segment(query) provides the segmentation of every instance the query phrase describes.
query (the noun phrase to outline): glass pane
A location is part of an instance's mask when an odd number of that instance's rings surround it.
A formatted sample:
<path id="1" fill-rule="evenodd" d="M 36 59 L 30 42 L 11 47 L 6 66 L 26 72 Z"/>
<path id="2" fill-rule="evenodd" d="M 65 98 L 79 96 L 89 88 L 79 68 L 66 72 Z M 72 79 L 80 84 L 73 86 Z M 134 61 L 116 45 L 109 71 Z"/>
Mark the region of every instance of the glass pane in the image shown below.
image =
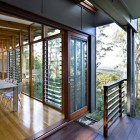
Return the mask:
<path id="1" fill-rule="evenodd" d="M 54 106 L 61 108 L 62 104 L 62 45 L 61 41 L 62 41 L 61 37 L 57 37 L 57 38 L 46 41 L 44 60 L 46 60 L 45 62 L 44 77 L 45 75 L 44 83 L 45 101 Z"/>
<path id="2" fill-rule="evenodd" d="M 55 35 L 60 33 L 60 30 L 52 27 L 46 26 L 44 26 L 44 37 L 47 37 Z"/>
<path id="3" fill-rule="evenodd" d="M 38 23 L 33 23 L 31 27 L 33 34 L 33 41 L 35 41 L 41 39 L 42 35 L 42 25 Z"/>
<path id="4" fill-rule="evenodd" d="M 19 35 L 15 37 L 15 44 L 17 48 L 19 45 L 19 39 L 20 41 Z"/>
<path id="5" fill-rule="evenodd" d="M 34 97 L 38 99 L 42 100 L 43 95 L 42 82 L 42 54 L 43 56 L 42 51 L 42 42 L 38 42 L 38 43 L 33 44 L 33 64 L 32 73 L 33 89 Z"/>
<path id="6" fill-rule="evenodd" d="M 2 53 L 0 52 L 0 79 L 2 79 L 2 72 L 3 70 L 2 70 L 2 63 L 4 68 L 4 79 L 7 78 L 8 75 L 7 75 L 7 67 L 8 66 L 7 63 L 9 63 L 7 62 L 7 52 Z M 2 60 L 4 54 L 4 59 Z M 2 62 L 3 61 L 3 62 Z"/>
<path id="7" fill-rule="evenodd" d="M 29 94 L 29 45 L 23 47 L 22 63 L 22 76 L 23 88 L 23 92 L 27 94 Z"/>
<path id="8" fill-rule="evenodd" d="M 14 52 L 15 51 L 11 50 L 9 52 L 9 79 L 14 79 L 14 77 L 13 73 L 14 75 L 13 70 L 13 64 L 14 66 L 13 61 L 13 56 L 14 58 L 13 54 L 14 56 Z"/>
<path id="9" fill-rule="evenodd" d="M 28 32 L 22 32 L 22 44 L 24 44 L 24 45 L 29 43 L 29 40 L 28 37 L 29 39 Z"/>
<path id="10" fill-rule="evenodd" d="M 71 109 L 71 113 L 72 113 L 82 108 L 87 105 L 86 100 L 86 65 L 87 61 L 86 50 L 86 42 L 82 40 L 74 38 L 71 39 L 70 54 L 70 93 Z"/>
<path id="11" fill-rule="evenodd" d="M 15 78 L 19 84 L 20 80 L 21 82 L 20 75 L 20 48 L 16 48 L 15 53 Z"/>

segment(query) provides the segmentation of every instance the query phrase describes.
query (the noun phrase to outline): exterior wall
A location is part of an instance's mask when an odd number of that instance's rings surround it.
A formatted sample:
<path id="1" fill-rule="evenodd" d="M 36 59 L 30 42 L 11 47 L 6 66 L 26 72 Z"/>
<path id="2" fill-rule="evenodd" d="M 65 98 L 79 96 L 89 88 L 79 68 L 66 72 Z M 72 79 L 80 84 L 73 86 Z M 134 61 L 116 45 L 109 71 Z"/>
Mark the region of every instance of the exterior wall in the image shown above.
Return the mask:
<path id="1" fill-rule="evenodd" d="M 96 19 L 94 19 L 94 13 L 93 13 L 82 7 L 81 6 L 74 3 L 70 0 L 23 0 L 0 0 L 2 1 L 13 6 L 14 6 L 36 14 L 51 20 L 62 24 L 63 25 L 68 26 L 80 31 L 84 32 L 88 34 L 94 35 L 95 33 L 95 23 L 94 23 Z"/>

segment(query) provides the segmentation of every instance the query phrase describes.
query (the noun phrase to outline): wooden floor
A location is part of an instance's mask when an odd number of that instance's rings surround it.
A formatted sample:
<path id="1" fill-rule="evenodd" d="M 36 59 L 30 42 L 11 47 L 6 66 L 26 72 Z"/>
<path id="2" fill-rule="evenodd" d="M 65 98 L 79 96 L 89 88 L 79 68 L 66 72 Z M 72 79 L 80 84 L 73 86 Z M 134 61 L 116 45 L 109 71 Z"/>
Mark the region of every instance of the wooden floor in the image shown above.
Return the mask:
<path id="1" fill-rule="evenodd" d="M 45 105 L 44 105 L 40 102 L 30 98 L 28 96 L 24 95 L 22 95 L 22 101 L 23 107 L 21 108 L 19 104 L 19 111 L 17 112 L 12 112 L 12 109 L 9 107 L 5 108 L 3 104 L 4 103 L 0 103 L 0 140 L 22 140 L 30 136 L 55 123 L 56 122 L 60 121 L 63 117 L 63 115 L 59 112 Z"/>
<path id="2" fill-rule="evenodd" d="M 69 124 L 55 133 L 44 139 L 45 140 L 140 140 L 140 120 L 139 120 L 125 116 L 124 118 L 120 119 L 118 119 L 114 125 L 110 128 L 109 137 L 105 139 L 102 134 L 102 132 L 99 132 L 99 131 L 79 123 L 80 122 L 76 122 L 76 121 Z"/>

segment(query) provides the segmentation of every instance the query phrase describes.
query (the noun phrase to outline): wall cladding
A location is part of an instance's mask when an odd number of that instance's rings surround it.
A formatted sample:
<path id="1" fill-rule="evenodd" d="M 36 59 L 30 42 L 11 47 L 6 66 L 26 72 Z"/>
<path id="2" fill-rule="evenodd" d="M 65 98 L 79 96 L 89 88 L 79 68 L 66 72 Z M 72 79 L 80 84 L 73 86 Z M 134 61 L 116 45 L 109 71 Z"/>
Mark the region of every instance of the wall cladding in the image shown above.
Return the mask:
<path id="1" fill-rule="evenodd" d="M 91 12 L 85 8 L 84 8 L 79 5 L 78 5 L 70 0 L 23 0 L 0 0 L 4 2 L 17 7 L 33 13 L 51 20 L 62 24 L 75 29 L 91 35 L 95 35 L 95 27 L 100 26 L 106 24 L 112 23 L 114 21 L 110 18 L 105 14 L 99 10 L 95 13 Z"/>
<path id="2" fill-rule="evenodd" d="M 95 28 L 91 17 L 95 15 L 89 11 L 83 13 L 82 7 L 78 5 L 77 5 L 70 0 L 23 0 L 0 0 L 2 1 L 9 4 L 25 10 L 36 14 L 46 18 L 57 22 L 83 32 L 88 34 L 95 35 Z M 82 20 L 84 16 L 85 18 L 86 16 L 86 20 Z"/>

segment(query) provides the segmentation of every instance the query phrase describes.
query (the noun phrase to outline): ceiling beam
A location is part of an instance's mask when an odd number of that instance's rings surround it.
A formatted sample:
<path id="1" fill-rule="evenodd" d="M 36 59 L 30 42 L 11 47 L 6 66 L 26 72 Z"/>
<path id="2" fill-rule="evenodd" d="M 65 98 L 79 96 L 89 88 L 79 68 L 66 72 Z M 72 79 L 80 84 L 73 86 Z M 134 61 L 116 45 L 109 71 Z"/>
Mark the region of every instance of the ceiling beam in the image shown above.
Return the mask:
<path id="1" fill-rule="evenodd" d="M 8 34 L 6 35 L 0 35 L 0 39 L 3 38 L 8 37 L 12 37 L 12 35 Z"/>
<path id="2" fill-rule="evenodd" d="M 19 31 L 17 32 L 18 31 L 8 30 L 1 30 L 0 28 L 0 35 L 19 35 Z"/>
<path id="3" fill-rule="evenodd" d="M 9 28 L 23 30 L 28 31 L 29 25 L 26 25 L 19 23 L 8 21 L 0 20 L 0 26 Z"/>

